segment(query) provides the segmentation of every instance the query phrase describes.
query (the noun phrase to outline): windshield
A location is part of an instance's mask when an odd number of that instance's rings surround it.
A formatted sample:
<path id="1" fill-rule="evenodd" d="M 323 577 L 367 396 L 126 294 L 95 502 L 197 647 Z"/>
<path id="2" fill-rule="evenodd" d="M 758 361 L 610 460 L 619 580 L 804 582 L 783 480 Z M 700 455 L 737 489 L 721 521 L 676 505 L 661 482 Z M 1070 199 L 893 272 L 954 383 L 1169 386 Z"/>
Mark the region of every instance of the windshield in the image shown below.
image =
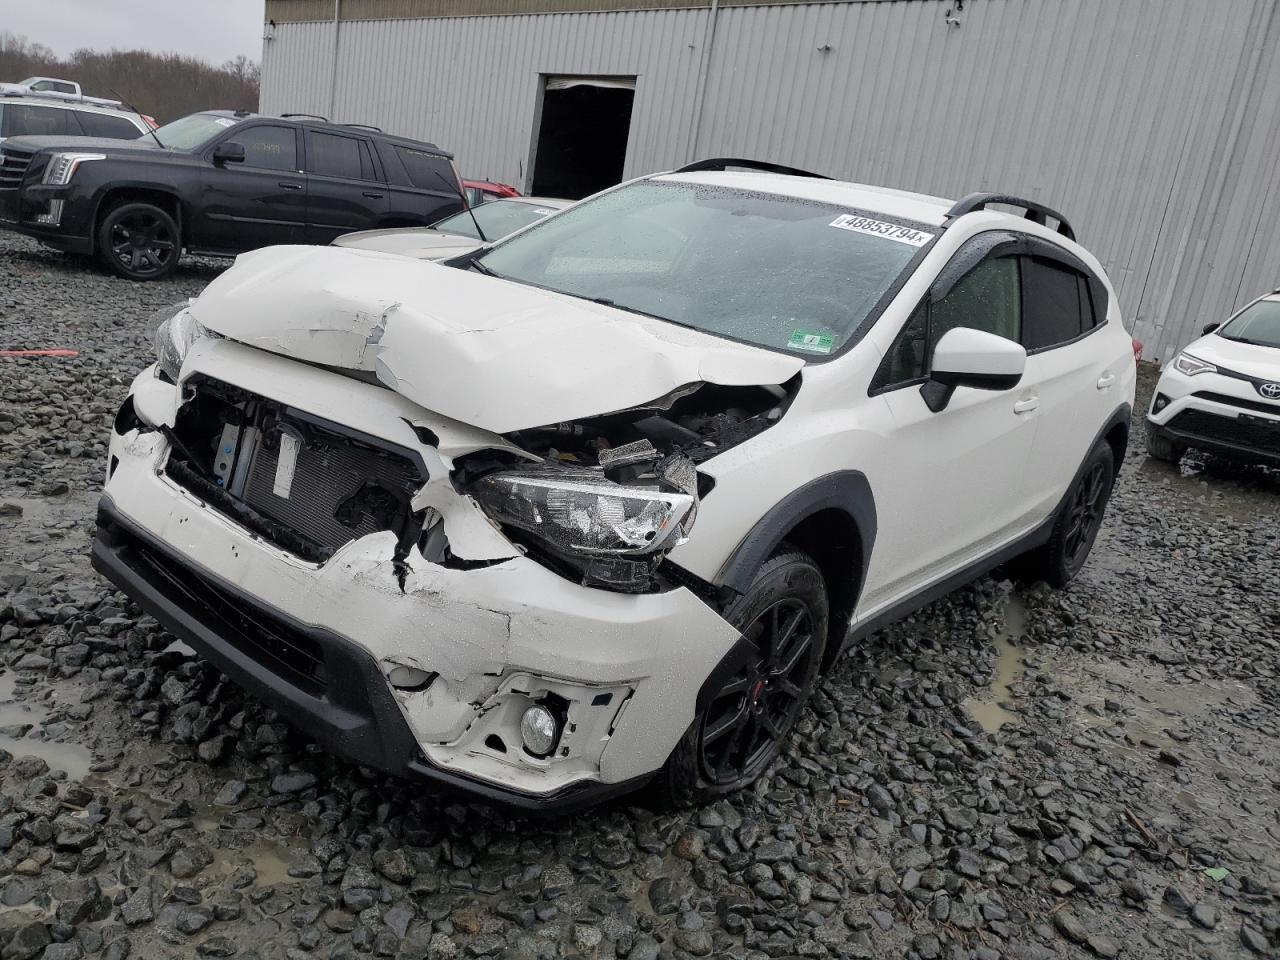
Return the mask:
<path id="1" fill-rule="evenodd" d="M 1247 308 L 1217 332 L 1221 336 L 1229 340 L 1268 347 L 1280 348 L 1280 301 L 1272 300 L 1261 300 Z"/>
<path id="2" fill-rule="evenodd" d="M 725 337 L 773 349 L 810 354 L 831 354 L 847 341 L 932 234 L 835 205 L 726 187 L 671 181 L 641 181 L 586 201 L 494 248 L 479 260 L 480 267 L 501 277 L 608 304 Z"/>
<path id="3" fill-rule="evenodd" d="M 165 147 L 180 150 L 192 150 L 198 148 L 239 121 L 233 118 L 197 113 L 179 119 L 159 127 L 154 133 Z"/>
<path id="4" fill-rule="evenodd" d="M 435 229 L 443 232 L 492 241 L 502 238 L 515 231 L 538 221 L 556 212 L 553 208 L 525 201 L 495 200 L 472 208 L 471 212 L 464 211 L 441 220 L 431 226 Z M 476 230 L 477 222 L 485 237 L 478 237 Z M 474 213 L 475 222 L 471 219 Z"/>

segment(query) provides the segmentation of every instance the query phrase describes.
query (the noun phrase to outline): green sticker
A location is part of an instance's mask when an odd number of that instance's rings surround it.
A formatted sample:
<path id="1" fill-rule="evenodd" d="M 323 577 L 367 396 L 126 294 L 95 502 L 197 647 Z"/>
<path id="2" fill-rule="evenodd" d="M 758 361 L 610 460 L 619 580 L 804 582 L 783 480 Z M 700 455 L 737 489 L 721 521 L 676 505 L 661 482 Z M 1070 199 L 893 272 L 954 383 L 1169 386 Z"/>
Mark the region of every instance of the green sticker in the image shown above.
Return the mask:
<path id="1" fill-rule="evenodd" d="M 827 354 L 832 351 L 834 343 L 834 336 L 827 334 L 810 333 L 800 330 L 794 330 L 788 341 L 787 346 L 791 349 L 817 353 Z"/>
<path id="2" fill-rule="evenodd" d="M 1225 880 L 1229 872 L 1226 868 L 1220 867 L 1204 868 L 1204 875 L 1213 880 L 1219 882 Z"/>

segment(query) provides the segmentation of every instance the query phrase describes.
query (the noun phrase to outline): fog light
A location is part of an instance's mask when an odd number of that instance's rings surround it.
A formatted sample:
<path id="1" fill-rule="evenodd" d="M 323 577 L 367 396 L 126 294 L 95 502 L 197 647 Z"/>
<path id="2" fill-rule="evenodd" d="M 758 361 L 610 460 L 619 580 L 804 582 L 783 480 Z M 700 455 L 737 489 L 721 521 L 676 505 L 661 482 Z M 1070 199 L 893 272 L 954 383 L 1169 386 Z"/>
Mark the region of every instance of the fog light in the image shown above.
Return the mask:
<path id="1" fill-rule="evenodd" d="M 56 226 L 60 225 L 65 201 L 62 199 L 56 199 L 49 201 L 48 212 L 40 214 L 35 218 L 35 222 L 41 225 L 47 225 Z"/>
<path id="2" fill-rule="evenodd" d="M 395 664 L 387 673 L 387 677 L 392 686 L 402 690 L 412 692 L 424 689 L 435 679 L 437 674 L 401 664 Z"/>
<path id="3" fill-rule="evenodd" d="M 523 744 L 526 750 L 535 756 L 544 757 L 550 754 L 555 747 L 559 732 L 556 717 L 544 706 L 536 704 L 525 710 L 520 723 L 520 731 Z"/>
<path id="4" fill-rule="evenodd" d="M 1158 412 L 1168 405 L 1170 401 L 1168 397 L 1162 394 L 1157 394 L 1154 404 L 1154 411 Z"/>

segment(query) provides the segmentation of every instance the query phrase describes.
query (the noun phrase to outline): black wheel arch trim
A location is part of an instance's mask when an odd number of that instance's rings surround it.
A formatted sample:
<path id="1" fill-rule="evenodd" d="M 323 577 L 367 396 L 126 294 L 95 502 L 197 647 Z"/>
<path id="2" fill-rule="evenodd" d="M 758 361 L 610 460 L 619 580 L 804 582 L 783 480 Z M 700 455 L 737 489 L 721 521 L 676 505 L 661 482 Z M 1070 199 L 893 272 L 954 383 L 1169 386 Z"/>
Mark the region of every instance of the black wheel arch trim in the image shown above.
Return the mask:
<path id="1" fill-rule="evenodd" d="M 865 474 L 854 469 L 830 473 L 814 479 L 793 491 L 776 504 L 754 525 L 721 568 L 714 582 L 740 595 L 747 591 L 756 572 L 785 539 L 787 534 L 799 524 L 822 510 L 835 509 L 848 515 L 858 531 L 861 562 L 856 594 L 860 594 L 877 533 L 877 515 L 874 497 Z"/>

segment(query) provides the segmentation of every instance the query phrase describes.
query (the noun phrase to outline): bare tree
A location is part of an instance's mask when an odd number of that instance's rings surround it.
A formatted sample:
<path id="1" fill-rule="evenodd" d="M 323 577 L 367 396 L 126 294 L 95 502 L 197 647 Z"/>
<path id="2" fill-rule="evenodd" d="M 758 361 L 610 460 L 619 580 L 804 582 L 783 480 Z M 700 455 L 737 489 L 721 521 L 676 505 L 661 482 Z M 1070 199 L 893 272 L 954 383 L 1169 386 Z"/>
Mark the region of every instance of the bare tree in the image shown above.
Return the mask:
<path id="1" fill-rule="evenodd" d="M 258 106 L 260 73 L 258 64 L 242 55 L 217 67 L 196 58 L 173 53 L 158 54 L 143 50 L 115 50 L 101 52 L 88 49 L 76 50 L 67 60 L 60 60 L 48 47 L 7 31 L 0 31 L 0 80 L 14 82 L 33 75 L 53 76 L 79 82 L 86 93 L 98 96 L 118 96 L 163 123 L 199 110 L 215 108 L 256 110 Z"/>

